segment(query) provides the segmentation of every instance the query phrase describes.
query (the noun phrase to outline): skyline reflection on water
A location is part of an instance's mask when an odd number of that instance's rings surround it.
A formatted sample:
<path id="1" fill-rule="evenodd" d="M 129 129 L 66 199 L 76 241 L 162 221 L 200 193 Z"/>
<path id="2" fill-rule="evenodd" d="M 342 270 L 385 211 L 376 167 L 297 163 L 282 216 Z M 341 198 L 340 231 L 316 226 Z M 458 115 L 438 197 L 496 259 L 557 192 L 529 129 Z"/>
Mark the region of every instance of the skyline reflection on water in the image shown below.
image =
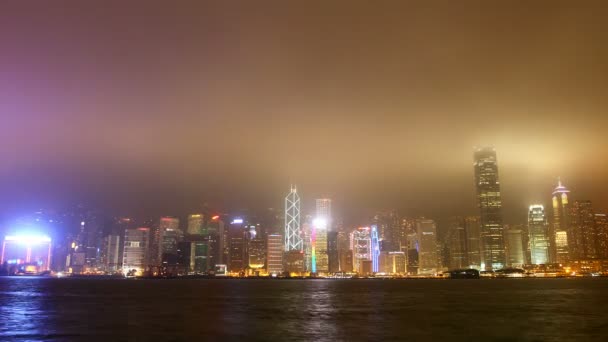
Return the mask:
<path id="1" fill-rule="evenodd" d="M 511 341 L 570 340 L 604 341 L 608 325 L 608 278 L 558 279 L 436 280 L 130 280 L 106 279 L 62 279 L 17 277 L 0 279 L 0 340 L 87 340 L 190 340 L 194 339 L 257 340 L 434 340 L 445 339 L 467 341 L 473 339 Z"/>

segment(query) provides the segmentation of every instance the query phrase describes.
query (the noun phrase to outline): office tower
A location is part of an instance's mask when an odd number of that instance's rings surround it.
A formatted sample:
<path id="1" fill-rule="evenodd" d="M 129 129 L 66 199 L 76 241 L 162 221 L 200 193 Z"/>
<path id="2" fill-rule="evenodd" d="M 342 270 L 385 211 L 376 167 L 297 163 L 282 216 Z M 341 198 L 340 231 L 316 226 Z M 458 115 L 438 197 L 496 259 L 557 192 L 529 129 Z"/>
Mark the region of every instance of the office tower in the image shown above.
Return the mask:
<path id="1" fill-rule="evenodd" d="M 350 242 L 350 234 L 344 231 L 337 231 L 337 246 L 338 252 L 339 272 L 353 272 L 353 255 Z"/>
<path id="2" fill-rule="evenodd" d="M 436 229 L 436 225 L 434 221 L 430 219 L 421 218 L 416 220 L 416 227 L 418 247 L 418 274 L 432 275 L 436 273 L 439 267 L 438 262 L 439 261 L 438 254 L 437 236 Z"/>
<path id="3" fill-rule="evenodd" d="M 596 248 L 596 243 L 598 239 L 595 227 L 595 216 L 591 201 L 577 201 L 579 200 L 573 202 L 571 210 L 571 224 L 570 229 L 571 235 L 568 236 L 569 247 L 572 253 L 571 260 L 583 260 L 592 259 L 597 257 Z"/>
<path id="4" fill-rule="evenodd" d="M 597 254 L 598 258 L 603 259 L 608 259 L 608 216 L 605 214 L 595 214 L 595 221 L 597 236 L 597 241 L 596 246 Z"/>
<path id="5" fill-rule="evenodd" d="M 340 271 L 339 246 L 338 240 L 339 232 L 337 231 L 331 231 L 327 233 L 328 245 L 327 251 L 328 257 L 328 267 L 330 273 L 335 273 Z"/>
<path id="6" fill-rule="evenodd" d="M 34 275 L 50 270 L 52 243 L 50 238 L 46 236 L 20 235 L 12 235 L 4 237 L 0 254 L 0 267 L 8 265 L 8 275 L 21 274 L 30 274 Z"/>
<path id="7" fill-rule="evenodd" d="M 323 218 L 316 218 L 313 222 L 311 240 L 311 253 L 312 257 L 311 264 L 311 269 L 313 273 L 327 273 L 329 270 L 328 249 L 328 242 L 327 238 L 328 232 L 328 228 L 327 221 Z"/>
<path id="8" fill-rule="evenodd" d="M 506 241 L 507 259 L 507 266 L 519 268 L 525 264 L 525 251 L 523 243 L 523 230 L 518 226 L 513 226 L 505 230 Z"/>
<path id="9" fill-rule="evenodd" d="M 316 199 L 316 209 L 315 218 L 322 219 L 326 221 L 327 230 L 333 230 L 332 204 L 332 200 L 328 198 L 324 198 L 322 199 Z"/>
<path id="10" fill-rule="evenodd" d="M 283 273 L 283 265 L 284 243 L 283 236 L 280 234 L 269 234 L 266 241 L 267 249 L 267 258 L 266 265 L 268 273 L 277 275 Z"/>
<path id="11" fill-rule="evenodd" d="M 229 228 L 229 244 L 228 267 L 229 271 L 234 273 L 235 272 L 239 273 L 244 271 L 247 265 L 247 250 L 248 234 L 247 227 L 242 219 L 239 218 L 232 221 Z"/>
<path id="12" fill-rule="evenodd" d="M 401 240 L 401 223 L 398 215 L 396 211 L 393 210 L 387 211 L 378 212 L 372 219 L 372 224 L 377 226 L 381 251 L 399 251 Z"/>
<path id="13" fill-rule="evenodd" d="M 302 235 L 300 227 L 301 214 L 300 213 L 300 198 L 295 187 L 292 187 L 289 194 L 288 194 L 285 199 L 285 251 L 297 250 L 301 251 L 304 249 Z"/>
<path id="14" fill-rule="evenodd" d="M 402 251 L 406 252 L 407 266 L 407 273 L 410 275 L 417 275 L 419 267 L 419 246 L 418 235 L 416 225 L 416 220 L 406 220 L 404 219 L 403 223 L 408 222 L 405 226 L 406 232 L 405 241 L 405 245 L 401 247 Z"/>
<path id="15" fill-rule="evenodd" d="M 120 235 L 115 234 L 111 234 L 104 237 L 102 245 L 101 258 L 104 272 L 112 274 L 117 272 L 121 270 L 122 260 L 120 259 L 122 246 L 121 242 Z"/>
<path id="16" fill-rule="evenodd" d="M 469 266 L 467 244 L 466 223 L 464 218 L 460 217 L 451 217 L 446 238 L 446 243 L 449 257 L 447 265 L 450 270 L 468 268 Z"/>
<path id="17" fill-rule="evenodd" d="M 529 236 L 530 258 L 530 264 L 545 264 L 549 262 L 549 234 L 547 222 L 543 205 L 536 204 L 529 207 L 528 216 L 528 232 Z"/>
<path id="18" fill-rule="evenodd" d="M 469 216 L 464 219 L 466 237 L 467 239 L 466 251 L 467 249 L 467 259 L 469 263 L 469 268 L 480 270 L 481 268 L 481 257 L 482 253 L 481 251 L 480 228 L 480 221 L 479 217 L 475 216 Z"/>
<path id="19" fill-rule="evenodd" d="M 494 149 L 486 147 L 477 149 L 474 151 L 474 165 L 477 200 L 480 211 L 481 235 L 481 240 L 483 248 L 482 265 L 486 270 L 494 270 L 503 268 L 506 262 L 505 253 L 505 247 L 503 235 L 502 207 L 496 153 Z"/>
<path id="20" fill-rule="evenodd" d="M 375 273 L 379 272 L 379 262 L 380 248 L 379 243 L 378 230 L 376 225 L 372 225 L 371 228 L 371 237 L 370 235 L 371 243 L 371 252 L 372 268 L 372 272 Z"/>
<path id="21" fill-rule="evenodd" d="M 192 214 L 188 216 L 188 220 L 186 233 L 192 235 L 199 235 L 203 234 L 204 219 L 204 215 L 202 214 Z"/>
<path id="22" fill-rule="evenodd" d="M 171 244 L 174 244 L 173 248 L 176 249 L 177 245 L 176 236 L 179 229 L 179 219 L 174 217 L 167 217 L 161 217 L 158 225 L 153 229 L 154 233 L 152 238 L 150 252 L 150 264 L 153 266 L 159 266 L 162 264 L 163 254 L 166 248 L 172 249 Z M 171 253 L 171 250 L 166 251 Z"/>
<path id="23" fill-rule="evenodd" d="M 176 265 L 168 265 L 169 268 L 181 268 L 181 274 L 207 274 L 215 269 L 215 261 L 214 255 L 217 255 L 213 249 L 215 244 L 213 237 L 196 235 L 189 235 L 184 240 L 177 243 L 176 256 L 175 254 Z"/>
<path id="24" fill-rule="evenodd" d="M 372 255 L 371 233 L 369 227 L 361 227 L 354 230 L 351 234 L 351 249 L 353 252 L 353 268 L 355 272 L 361 273 L 362 265 L 364 261 L 371 261 Z"/>
<path id="25" fill-rule="evenodd" d="M 569 261 L 569 240 L 575 240 L 570 236 L 573 232 L 570 232 L 570 209 L 569 198 L 568 198 L 570 191 L 564 187 L 560 180 L 558 180 L 558 185 L 554 190 L 552 194 L 553 220 L 549 233 L 549 250 L 550 261 L 563 264 Z"/>
<path id="26" fill-rule="evenodd" d="M 264 240 L 255 238 L 256 239 L 249 240 L 248 243 L 247 253 L 248 255 L 248 267 L 258 273 L 260 269 L 264 268 L 266 260 L 266 248 Z"/>
<path id="27" fill-rule="evenodd" d="M 123 247 L 123 272 L 128 275 L 142 275 L 147 269 L 149 265 L 149 252 L 150 232 L 150 228 L 144 227 L 139 227 L 141 228 L 127 229 L 125 233 L 125 237 Z"/>

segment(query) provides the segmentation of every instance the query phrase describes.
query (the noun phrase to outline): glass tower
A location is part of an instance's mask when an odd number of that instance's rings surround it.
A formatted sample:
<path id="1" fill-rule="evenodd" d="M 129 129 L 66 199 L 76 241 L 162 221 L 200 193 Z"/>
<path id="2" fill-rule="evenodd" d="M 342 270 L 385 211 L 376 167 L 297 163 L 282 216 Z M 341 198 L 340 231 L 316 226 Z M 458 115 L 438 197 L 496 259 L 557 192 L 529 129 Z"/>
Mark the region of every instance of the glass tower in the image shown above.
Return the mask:
<path id="1" fill-rule="evenodd" d="M 496 153 L 494 148 L 485 147 L 474 150 L 474 162 L 475 180 L 478 206 L 480 210 L 481 236 L 481 243 L 483 251 L 482 260 L 482 265 L 485 270 L 495 270 L 503 268 L 506 262 L 504 238 L 503 233 L 502 207 Z"/>
<path id="2" fill-rule="evenodd" d="M 285 251 L 297 250 L 302 252 L 303 248 L 303 243 L 300 226 L 300 198 L 295 187 L 291 186 L 290 192 L 285 199 Z"/>
<path id="3" fill-rule="evenodd" d="M 552 243 L 550 247 L 550 259 L 552 262 L 565 263 L 569 260 L 569 253 L 568 240 L 574 240 L 570 231 L 570 207 L 568 198 L 570 191 L 563 186 L 560 179 L 558 181 L 558 185 L 554 190 L 552 194 L 553 219 L 553 223 L 550 227 L 549 238 Z"/>
<path id="4" fill-rule="evenodd" d="M 536 204 L 529 207 L 528 216 L 528 228 L 531 263 L 534 264 L 545 264 L 549 262 L 549 249 L 548 226 L 543 205 Z"/>

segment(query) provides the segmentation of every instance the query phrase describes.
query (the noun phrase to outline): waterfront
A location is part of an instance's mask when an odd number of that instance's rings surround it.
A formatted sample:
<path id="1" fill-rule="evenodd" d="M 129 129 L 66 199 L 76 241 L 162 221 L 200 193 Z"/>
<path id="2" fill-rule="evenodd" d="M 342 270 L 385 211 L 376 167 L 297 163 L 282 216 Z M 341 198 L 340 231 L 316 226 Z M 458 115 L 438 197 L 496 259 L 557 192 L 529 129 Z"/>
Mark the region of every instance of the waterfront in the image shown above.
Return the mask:
<path id="1" fill-rule="evenodd" d="M 40 340 L 64 341 L 81 340 L 135 341 L 158 340 L 317 340 L 458 340 L 542 341 L 603 340 L 608 326 L 608 278 L 560 279 L 429 280 L 157 280 L 10 278 L 0 278 L 0 341 Z"/>

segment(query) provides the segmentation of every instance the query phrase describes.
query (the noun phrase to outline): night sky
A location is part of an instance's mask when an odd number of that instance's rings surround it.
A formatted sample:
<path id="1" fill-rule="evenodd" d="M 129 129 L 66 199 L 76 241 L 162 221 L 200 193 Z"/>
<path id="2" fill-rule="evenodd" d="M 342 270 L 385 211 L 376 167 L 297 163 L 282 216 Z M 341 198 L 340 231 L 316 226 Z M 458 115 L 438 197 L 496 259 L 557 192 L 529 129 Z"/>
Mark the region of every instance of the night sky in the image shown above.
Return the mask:
<path id="1" fill-rule="evenodd" d="M 506 223 L 524 223 L 528 205 L 535 201 L 548 205 L 558 175 L 573 192 L 573 198 L 592 200 L 597 211 L 608 212 L 608 7 L 604 1 L 511 1 L 505 2 L 469 1 L 275 1 L 192 1 L 1 1 L 0 16 L 0 211 L 7 216 L 25 210 L 84 202 L 118 214 L 153 215 L 179 215 L 198 210 L 204 201 L 226 211 L 250 208 L 281 207 L 291 182 L 296 182 L 308 209 L 315 197 L 328 196 L 335 200 L 335 209 L 354 222 L 370 208 L 395 208 L 410 216 L 427 215 L 438 219 L 475 213 L 472 155 L 474 146 L 493 145 L 497 148 Z"/>

